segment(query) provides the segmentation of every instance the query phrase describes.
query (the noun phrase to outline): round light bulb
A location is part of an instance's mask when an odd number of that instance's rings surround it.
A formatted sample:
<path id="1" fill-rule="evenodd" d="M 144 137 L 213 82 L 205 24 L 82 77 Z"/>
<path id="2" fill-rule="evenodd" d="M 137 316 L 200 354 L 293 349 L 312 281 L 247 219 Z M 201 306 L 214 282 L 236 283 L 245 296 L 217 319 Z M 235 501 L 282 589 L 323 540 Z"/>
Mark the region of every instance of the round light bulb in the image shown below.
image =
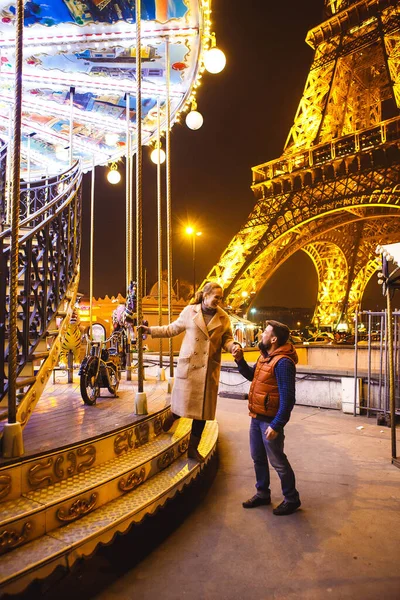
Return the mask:
<path id="1" fill-rule="evenodd" d="M 155 164 L 162 164 L 164 163 L 166 159 L 166 155 L 163 149 L 159 148 L 155 148 L 151 153 L 150 157 L 151 161 Z"/>
<path id="2" fill-rule="evenodd" d="M 119 135 L 115 133 L 106 133 L 105 137 L 105 141 L 106 145 L 111 146 L 115 146 L 119 140 Z"/>
<path id="3" fill-rule="evenodd" d="M 193 110 L 187 114 L 186 119 L 186 124 L 189 128 L 193 130 L 197 130 L 202 126 L 203 122 L 203 116 L 198 111 L 194 110 Z"/>
<path id="4" fill-rule="evenodd" d="M 246 291 L 242 291 L 241 295 L 244 299 L 245 298 L 248 296 L 248 292 Z"/>
<path id="5" fill-rule="evenodd" d="M 55 149 L 56 157 L 59 160 L 65 162 L 69 160 L 69 149 L 61 146 L 57 146 Z"/>
<path id="6" fill-rule="evenodd" d="M 186 229 L 186 233 L 189 235 L 192 235 L 194 233 L 194 229 L 192 227 L 188 226 Z"/>
<path id="7" fill-rule="evenodd" d="M 108 182 L 114 185 L 119 183 L 121 179 L 121 176 L 118 170 L 110 170 L 107 175 Z"/>
<path id="8" fill-rule="evenodd" d="M 216 74 L 221 72 L 224 68 L 226 64 L 226 58 L 224 53 L 218 48 L 215 47 L 210 49 L 205 53 L 204 58 L 204 65 L 206 69 L 209 73 Z"/>

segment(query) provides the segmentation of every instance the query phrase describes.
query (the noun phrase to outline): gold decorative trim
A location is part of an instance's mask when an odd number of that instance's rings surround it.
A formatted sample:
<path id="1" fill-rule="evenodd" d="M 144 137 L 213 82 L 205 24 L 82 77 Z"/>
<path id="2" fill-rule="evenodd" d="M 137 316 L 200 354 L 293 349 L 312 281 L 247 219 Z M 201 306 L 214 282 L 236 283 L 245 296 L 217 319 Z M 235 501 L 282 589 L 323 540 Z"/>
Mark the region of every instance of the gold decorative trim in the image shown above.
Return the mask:
<path id="1" fill-rule="evenodd" d="M 158 436 L 162 431 L 162 426 L 164 421 L 166 417 L 164 419 L 159 416 L 154 419 L 153 424 L 154 428 L 154 432 L 155 436 Z"/>
<path id="2" fill-rule="evenodd" d="M 58 479 L 62 479 L 64 476 L 64 471 L 61 467 L 61 465 L 64 461 L 64 457 L 61 455 L 57 457 L 54 464 L 54 472 L 56 476 Z"/>
<path id="3" fill-rule="evenodd" d="M 96 450 L 95 446 L 87 446 L 84 448 L 78 448 L 77 453 L 78 457 L 89 456 L 88 460 L 84 461 L 79 464 L 77 468 L 77 472 L 80 473 L 91 466 L 92 466 L 96 459 Z"/>
<path id="4" fill-rule="evenodd" d="M 61 466 L 65 459 L 65 454 L 60 454 L 55 457 L 50 457 L 42 461 L 37 463 L 30 468 L 28 472 L 28 483 L 33 488 L 43 487 L 49 485 L 78 473 L 81 473 L 93 465 L 96 459 L 96 450 L 95 446 L 87 446 L 83 448 L 78 448 L 76 452 L 71 451 L 66 454 L 66 458 L 71 463 L 67 470 L 67 474 L 65 477 L 65 471 Z M 50 472 L 42 476 L 37 475 L 41 471 L 52 468 Z M 82 457 L 87 458 L 78 464 L 78 458 Z"/>
<path id="5" fill-rule="evenodd" d="M 25 410 L 22 410 L 19 420 L 21 424 L 21 427 L 24 427 L 29 419 L 30 416 L 34 408 L 34 407 L 36 400 L 36 392 L 37 391 L 33 390 L 28 400 L 27 399 Z M 27 394 L 28 396 L 29 392 L 28 390 Z"/>
<path id="6" fill-rule="evenodd" d="M 139 425 L 122 433 L 117 435 L 114 440 L 114 451 L 117 456 L 123 453 L 123 452 L 127 452 L 131 449 L 136 449 L 145 444 L 148 443 L 150 436 L 150 427 L 148 422 Z M 136 438 L 134 442 L 134 437 Z"/>
<path id="7" fill-rule="evenodd" d="M 123 478 L 119 481 L 118 486 L 119 489 L 124 492 L 133 490 L 134 489 L 144 482 L 145 478 L 145 468 L 143 467 L 139 473 L 133 472 L 129 475 L 127 479 Z"/>
<path id="8" fill-rule="evenodd" d="M 0 501 L 4 498 L 10 493 L 12 485 L 12 479 L 10 475 L 1 475 L 0 478 Z"/>
<path id="9" fill-rule="evenodd" d="M 49 485 L 53 483 L 53 477 L 50 475 L 46 475 L 42 477 L 38 477 L 37 473 L 45 469 L 50 468 L 53 464 L 53 458 L 49 458 L 36 464 L 29 469 L 28 474 L 28 482 L 30 486 L 35 488 L 47 484 Z"/>
<path id="10" fill-rule="evenodd" d="M 174 448 L 171 448 L 171 449 L 164 453 L 157 461 L 157 465 L 160 471 L 166 468 L 173 462 L 175 454 L 174 452 Z"/>
<path id="11" fill-rule="evenodd" d="M 21 533 L 19 533 L 15 530 L 4 530 L 0 532 L 0 555 L 20 545 L 26 541 L 32 528 L 33 528 L 33 524 L 29 521 L 24 524 L 22 528 Z"/>
<path id="12" fill-rule="evenodd" d="M 135 448 L 137 448 L 147 443 L 148 443 L 149 439 L 150 430 L 149 423 L 146 422 L 141 424 L 135 428 L 135 433 L 136 439 L 135 444 Z"/>
<path id="13" fill-rule="evenodd" d="M 178 450 L 181 454 L 185 453 L 188 448 L 189 444 L 189 437 L 187 437 L 181 441 L 178 445 Z"/>
<path id="14" fill-rule="evenodd" d="M 73 502 L 71 506 L 68 510 L 60 509 L 57 511 L 56 516 L 60 522 L 70 522 L 74 521 L 87 514 L 93 510 L 96 504 L 99 495 L 97 492 L 93 492 L 90 497 L 89 500 L 79 499 Z"/>

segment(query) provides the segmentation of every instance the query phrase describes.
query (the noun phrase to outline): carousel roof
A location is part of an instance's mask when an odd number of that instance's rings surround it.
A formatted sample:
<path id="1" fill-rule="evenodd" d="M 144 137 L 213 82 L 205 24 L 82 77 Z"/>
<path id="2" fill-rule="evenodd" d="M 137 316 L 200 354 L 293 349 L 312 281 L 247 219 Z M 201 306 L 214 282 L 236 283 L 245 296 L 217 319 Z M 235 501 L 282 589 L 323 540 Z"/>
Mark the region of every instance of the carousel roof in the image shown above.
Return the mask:
<path id="1" fill-rule="evenodd" d="M 22 107 L 22 169 L 26 168 L 29 154 L 29 168 L 32 176 L 63 171 L 69 166 L 71 147 L 74 160 L 81 159 L 83 170 L 88 170 L 93 164 L 105 164 L 126 154 L 127 131 L 129 130 L 133 151 L 135 146 L 136 120 L 136 33 L 134 0 L 48 0 L 48 2 L 26 2 L 24 16 L 23 102 Z M 175 121 L 182 109 L 187 108 L 193 98 L 200 77 L 202 53 L 208 43 L 210 16 L 209 0 L 142 0 L 141 34 L 142 98 L 142 144 L 148 143 L 155 137 L 157 122 L 157 98 L 160 102 L 161 128 L 165 130 L 166 114 L 166 42 L 169 41 L 170 65 L 171 124 Z M 15 56 L 15 3 L 0 0 L 0 137 L 7 141 L 11 134 L 11 119 L 14 102 Z"/>

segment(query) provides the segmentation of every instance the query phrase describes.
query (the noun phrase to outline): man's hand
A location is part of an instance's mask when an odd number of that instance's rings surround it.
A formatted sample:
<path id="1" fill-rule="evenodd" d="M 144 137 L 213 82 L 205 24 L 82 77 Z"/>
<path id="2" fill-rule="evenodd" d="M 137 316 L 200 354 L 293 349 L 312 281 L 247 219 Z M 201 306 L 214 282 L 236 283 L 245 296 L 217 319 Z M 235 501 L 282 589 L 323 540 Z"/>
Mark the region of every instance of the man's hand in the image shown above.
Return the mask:
<path id="1" fill-rule="evenodd" d="M 232 348 L 231 352 L 235 360 L 238 361 L 242 359 L 243 357 L 243 351 L 240 345 L 236 344 L 234 344 Z"/>
<path id="2" fill-rule="evenodd" d="M 265 435 L 267 440 L 273 440 L 277 438 L 279 434 L 279 433 L 269 426 L 266 431 Z"/>

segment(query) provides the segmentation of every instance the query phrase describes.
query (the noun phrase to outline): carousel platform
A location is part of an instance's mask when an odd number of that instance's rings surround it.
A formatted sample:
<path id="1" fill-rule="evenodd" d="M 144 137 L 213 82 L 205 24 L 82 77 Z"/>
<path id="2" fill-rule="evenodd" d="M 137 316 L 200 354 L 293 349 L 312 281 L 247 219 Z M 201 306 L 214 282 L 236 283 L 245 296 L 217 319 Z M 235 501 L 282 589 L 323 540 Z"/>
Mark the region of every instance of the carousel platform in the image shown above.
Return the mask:
<path id="1" fill-rule="evenodd" d="M 81 399 L 77 375 L 72 384 L 67 384 L 67 373 L 60 371 L 46 387 L 45 392 L 24 431 L 24 456 L 17 459 L 1 459 L 0 467 L 0 595 L 20 593 L 34 580 L 46 577 L 60 565 L 69 570 L 79 558 L 92 555 L 99 544 L 109 544 L 117 534 L 127 532 L 133 524 L 141 522 L 146 515 L 151 515 L 193 481 L 207 466 L 216 449 L 218 430 L 216 422 L 207 423 L 199 450 L 206 458 L 204 465 L 188 458 L 186 453 L 192 421 L 183 418 L 167 433 L 163 432 L 162 425 L 170 410 L 166 383 L 147 377 L 145 384 L 149 414 L 145 416 L 134 415 L 135 381 L 122 381 L 117 398 L 106 396 L 99 398 L 94 406 L 86 406 Z"/>

